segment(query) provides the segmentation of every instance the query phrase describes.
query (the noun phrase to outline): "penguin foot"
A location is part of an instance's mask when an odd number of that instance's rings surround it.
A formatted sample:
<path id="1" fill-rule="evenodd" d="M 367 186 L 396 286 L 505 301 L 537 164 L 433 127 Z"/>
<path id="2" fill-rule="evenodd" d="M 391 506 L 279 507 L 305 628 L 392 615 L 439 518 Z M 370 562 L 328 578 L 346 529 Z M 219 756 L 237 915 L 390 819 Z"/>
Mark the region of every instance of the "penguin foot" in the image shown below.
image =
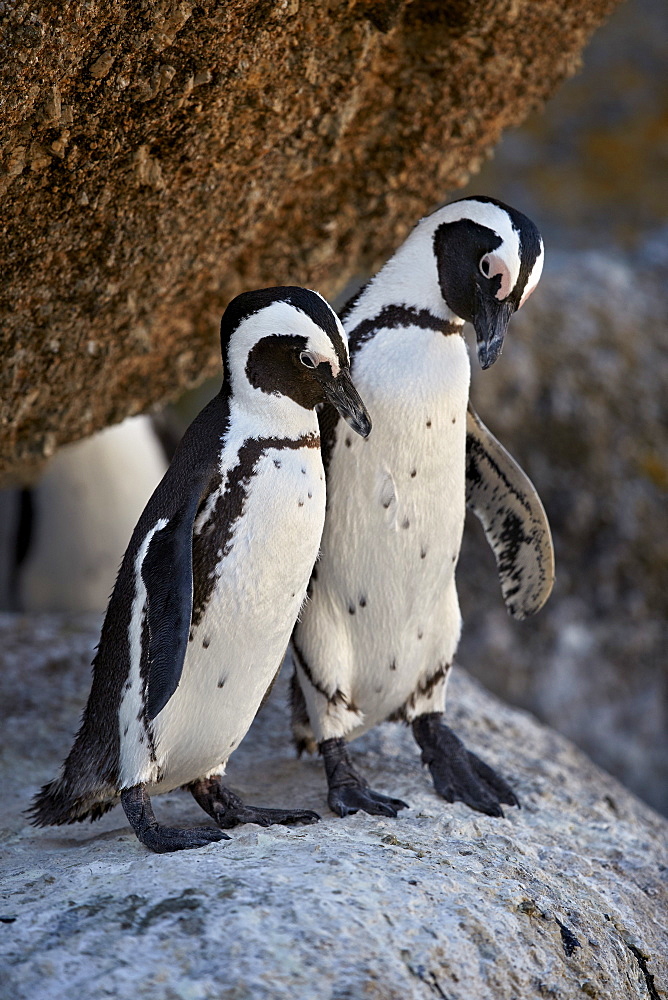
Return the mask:
<path id="1" fill-rule="evenodd" d="M 252 823 L 265 827 L 273 825 L 312 824 L 320 821 L 320 815 L 310 810 L 288 810 L 248 806 L 235 794 L 223 785 L 219 777 L 199 779 L 187 786 L 198 803 L 214 820 L 221 829 L 229 829 L 241 824 Z"/>
<path id="2" fill-rule="evenodd" d="M 209 827 L 182 829 L 163 826 L 158 823 L 153 812 L 150 799 L 143 784 L 121 791 L 121 804 L 134 831 L 141 843 L 156 853 L 166 853 L 203 847 L 210 843 L 231 838 L 220 830 Z"/>
<path id="3" fill-rule="evenodd" d="M 370 814 L 396 817 L 401 809 L 408 808 L 408 804 L 401 800 L 384 795 L 371 789 L 367 781 L 355 768 L 348 754 L 345 742 L 342 738 L 333 738 L 322 742 L 319 747 L 324 760 L 329 792 L 328 803 L 333 812 L 342 817 L 362 810 Z"/>
<path id="4" fill-rule="evenodd" d="M 427 713 L 414 720 L 412 724 L 413 734 L 422 751 L 422 762 L 428 766 L 432 775 L 436 791 L 448 802 L 462 801 L 475 810 L 491 816 L 503 817 L 502 804 L 520 807 L 520 802 L 508 783 L 488 765 L 474 754 L 466 749 L 463 743 L 443 721 L 441 713 Z"/>

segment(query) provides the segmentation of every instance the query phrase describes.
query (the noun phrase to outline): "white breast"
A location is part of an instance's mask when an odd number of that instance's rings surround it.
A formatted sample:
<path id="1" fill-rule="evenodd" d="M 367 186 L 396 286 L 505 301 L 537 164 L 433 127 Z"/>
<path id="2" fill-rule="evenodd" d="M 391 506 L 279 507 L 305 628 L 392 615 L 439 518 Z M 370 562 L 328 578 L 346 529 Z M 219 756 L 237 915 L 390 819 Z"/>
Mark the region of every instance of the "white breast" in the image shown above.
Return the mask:
<path id="1" fill-rule="evenodd" d="M 147 782 L 152 793 L 170 790 L 220 767 L 245 735 L 282 660 L 295 621 L 305 597 L 306 587 L 318 550 L 324 519 L 325 496 L 324 475 L 318 447 L 297 449 L 268 449 L 258 462 L 250 482 L 242 514 L 236 524 L 227 555 L 218 560 L 216 585 L 199 625 L 193 628 L 178 689 L 154 721 L 155 760 L 149 760 L 147 751 L 135 741 L 122 745 L 124 783 Z"/>
<path id="2" fill-rule="evenodd" d="M 465 465 L 466 417 L 470 372 L 467 349 L 462 337 L 414 328 L 382 331 L 361 349 L 354 362 L 354 378 L 373 420 L 373 432 L 364 442 L 340 424 L 328 474 L 328 513 L 312 596 L 296 638 L 314 675 L 346 690 L 365 719 L 356 733 L 389 716 L 411 694 L 425 669 L 451 658 L 459 638 L 460 621 L 453 576 L 461 542 L 465 509 Z"/>

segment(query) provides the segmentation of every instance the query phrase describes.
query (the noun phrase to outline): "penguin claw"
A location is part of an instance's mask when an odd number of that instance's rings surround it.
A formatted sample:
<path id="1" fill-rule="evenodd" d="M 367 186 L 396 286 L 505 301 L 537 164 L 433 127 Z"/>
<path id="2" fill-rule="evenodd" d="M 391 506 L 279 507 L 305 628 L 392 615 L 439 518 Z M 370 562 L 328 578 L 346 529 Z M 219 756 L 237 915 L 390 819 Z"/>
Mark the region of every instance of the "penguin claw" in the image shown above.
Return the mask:
<path id="1" fill-rule="evenodd" d="M 495 792 L 499 802 L 512 806 L 521 807 L 520 801 L 510 785 L 487 764 L 471 751 L 467 751 L 469 761 L 473 769 L 485 784 Z"/>
<path id="2" fill-rule="evenodd" d="M 320 748 L 324 761 L 328 784 L 328 803 L 333 812 L 342 817 L 362 810 L 373 815 L 383 815 L 395 818 L 400 810 L 410 806 L 401 800 L 384 795 L 371 789 L 366 780 L 355 768 L 349 755 L 343 738 L 332 738 L 321 743 Z"/>
<path id="3" fill-rule="evenodd" d="M 364 785 L 346 785 L 344 786 L 334 786 L 329 788 L 328 803 L 333 812 L 342 817 L 355 813 L 361 810 L 373 815 L 382 815 L 395 818 L 401 809 L 409 808 L 408 804 L 400 800 L 379 793 Z"/>
<path id="4" fill-rule="evenodd" d="M 141 843 L 155 853 L 169 853 L 183 850 L 196 849 L 218 841 L 232 839 L 221 830 L 210 827 L 183 829 L 155 825 L 143 830 L 138 836 Z"/>
<path id="5" fill-rule="evenodd" d="M 168 853 L 176 851 L 194 849 L 222 840 L 231 839 L 220 830 L 210 827 L 183 829 L 163 826 L 157 822 L 145 785 L 140 784 L 121 791 L 121 803 L 125 813 L 139 841 L 155 853 Z"/>
<path id="6" fill-rule="evenodd" d="M 320 815 L 310 810 L 288 810 L 249 806 L 244 803 L 241 798 L 223 785 L 219 776 L 199 779 L 187 786 L 196 801 L 214 820 L 221 829 L 229 829 L 241 824 L 251 823 L 265 827 L 273 825 L 312 824 L 320 821 Z"/>
<path id="7" fill-rule="evenodd" d="M 429 767 L 437 793 L 448 802 L 462 801 L 474 810 L 493 817 L 504 817 L 501 803 L 520 808 L 519 800 L 507 782 L 475 754 L 467 750 L 462 742 L 443 721 L 440 713 L 428 713 L 413 721 L 413 733 L 422 750 L 422 761 Z"/>
<path id="8" fill-rule="evenodd" d="M 233 811 L 228 810 L 221 817 L 221 826 L 224 822 L 226 829 L 233 825 L 251 823 L 265 827 L 273 825 L 292 825 L 296 824 L 309 825 L 319 822 L 321 817 L 315 812 L 310 810 L 286 810 L 270 808 L 247 806 L 242 804 L 241 808 Z"/>

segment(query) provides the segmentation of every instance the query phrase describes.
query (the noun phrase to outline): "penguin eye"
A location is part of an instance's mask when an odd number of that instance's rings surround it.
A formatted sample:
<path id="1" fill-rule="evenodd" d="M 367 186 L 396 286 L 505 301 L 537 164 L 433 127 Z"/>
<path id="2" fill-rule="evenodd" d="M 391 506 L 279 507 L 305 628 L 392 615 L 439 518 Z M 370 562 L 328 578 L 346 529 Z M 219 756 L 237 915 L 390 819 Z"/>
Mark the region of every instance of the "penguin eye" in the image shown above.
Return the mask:
<path id="1" fill-rule="evenodd" d="M 304 366 L 311 369 L 315 369 L 317 366 L 316 362 L 314 358 L 309 352 L 304 351 L 299 354 L 299 359 Z"/>
<path id="2" fill-rule="evenodd" d="M 489 257 L 485 254 L 480 261 L 479 266 L 480 270 L 485 277 L 489 277 L 490 269 L 490 262 Z"/>

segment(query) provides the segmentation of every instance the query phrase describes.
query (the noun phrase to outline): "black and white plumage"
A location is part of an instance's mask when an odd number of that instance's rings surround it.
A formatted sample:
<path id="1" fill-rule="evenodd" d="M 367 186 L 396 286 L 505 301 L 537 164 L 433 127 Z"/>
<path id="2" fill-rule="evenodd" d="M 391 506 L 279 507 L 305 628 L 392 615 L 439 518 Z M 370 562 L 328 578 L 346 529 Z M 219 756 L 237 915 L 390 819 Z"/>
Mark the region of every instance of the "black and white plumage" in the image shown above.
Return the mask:
<path id="1" fill-rule="evenodd" d="M 228 305 L 220 327 L 225 377 L 222 389 L 192 423 L 135 528 L 110 600 L 94 664 L 92 689 L 81 727 L 59 778 L 46 785 L 34 800 L 32 815 L 35 825 L 63 824 L 100 816 L 120 800 L 141 842 L 159 852 L 195 847 L 226 836 L 217 829 L 177 830 L 156 824 L 149 797 L 185 784 L 222 829 L 243 822 L 312 822 L 318 817 L 312 812 L 252 809 L 221 785 L 226 761 L 245 735 L 280 666 L 318 551 L 325 511 L 325 487 L 315 406 L 329 399 L 360 434 L 369 433 L 369 419 L 350 379 L 346 336 L 337 317 L 319 294 L 296 287 L 279 287 L 241 294 Z"/>
<path id="2" fill-rule="evenodd" d="M 410 723 L 441 795 L 494 815 L 517 800 L 506 782 L 466 749 L 443 722 L 446 683 L 462 629 L 455 580 L 467 503 L 479 515 L 496 559 L 509 612 L 520 618 L 537 611 L 547 598 L 554 580 L 551 538 L 543 508 L 529 479 L 473 413 L 468 402 L 471 366 L 462 333 L 464 320 L 474 324 L 479 362 L 485 369 L 498 358 L 510 316 L 529 296 L 539 280 L 543 261 L 542 240 L 530 219 L 490 198 L 471 198 L 449 204 L 421 221 L 398 251 L 344 310 L 343 321 L 349 336 L 352 372 L 371 414 L 375 430 L 367 442 L 357 441 L 330 409 L 320 416 L 328 490 L 326 523 L 319 560 L 310 583 L 310 600 L 294 632 L 293 727 L 297 748 L 313 750 L 317 743 L 324 757 L 331 809 L 342 815 L 359 809 L 393 816 L 405 803 L 372 791 L 354 767 L 344 744 L 382 720 L 395 719 Z"/>

